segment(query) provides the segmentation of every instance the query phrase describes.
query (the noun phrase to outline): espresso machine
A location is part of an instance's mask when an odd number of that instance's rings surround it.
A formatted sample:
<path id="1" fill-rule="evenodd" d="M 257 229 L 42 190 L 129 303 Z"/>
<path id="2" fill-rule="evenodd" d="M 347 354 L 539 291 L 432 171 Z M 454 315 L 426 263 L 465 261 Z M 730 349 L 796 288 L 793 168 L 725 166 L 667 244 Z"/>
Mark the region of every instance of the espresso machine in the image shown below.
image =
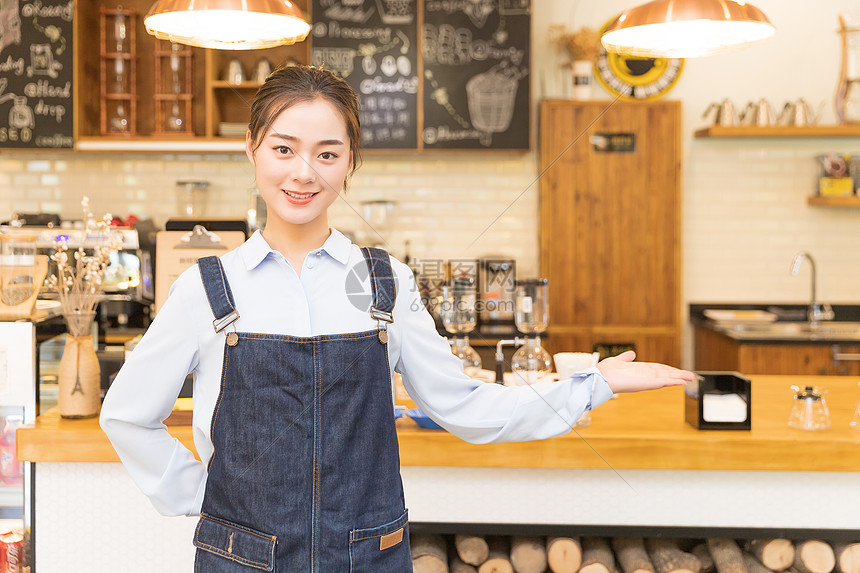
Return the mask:
<path id="1" fill-rule="evenodd" d="M 478 274 L 479 301 L 480 311 L 478 315 L 479 331 L 482 335 L 501 336 L 511 336 L 517 333 L 514 320 L 516 305 L 515 299 L 516 293 L 516 262 L 513 258 L 495 257 L 479 259 Z"/>
<path id="2" fill-rule="evenodd" d="M 100 299 L 97 311 L 100 335 L 114 330 L 145 329 L 150 323 L 150 306 L 154 299 L 154 288 L 151 250 L 146 246 L 148 233 L 141 237 L 137 228 L 116 227 L 112 230 L 122 239 L 122 249 L 112 254 L 104 275 L 102 285 L 103 294 Z M 56 273 L 56 263 L 49 258 L 54 253 L 57 237 L 65 237 L 70 252 L 77 249 L 91 250 L 97 246 L 97 239 L 86 236 L 84 229 L 64 226 L 23 226 L 3 225 L 0 230 L 5 235 L 35 235 L 37 253 L 49 257 L 48 276 Z M 56 298 L 56 294 L 43 286 L 40 298 Z"/>

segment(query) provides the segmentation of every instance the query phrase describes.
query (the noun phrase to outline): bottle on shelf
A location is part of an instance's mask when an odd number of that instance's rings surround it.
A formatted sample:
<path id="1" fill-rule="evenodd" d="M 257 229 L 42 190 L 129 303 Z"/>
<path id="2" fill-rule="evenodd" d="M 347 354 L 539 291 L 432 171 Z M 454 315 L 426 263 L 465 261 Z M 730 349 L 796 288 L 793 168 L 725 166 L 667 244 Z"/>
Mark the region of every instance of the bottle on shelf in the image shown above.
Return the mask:
<path id="1" fill-rule="evenodd" d="M 23 425 L 23 417 L 20 415 L 10 415 L 6 416 L 3 430 L 0 436 L 0 483 L 5 486 L 10 487 L 21 487 L 23 484 L 23 463 L 18 460 L 16 453 L 16 429 Z"/>

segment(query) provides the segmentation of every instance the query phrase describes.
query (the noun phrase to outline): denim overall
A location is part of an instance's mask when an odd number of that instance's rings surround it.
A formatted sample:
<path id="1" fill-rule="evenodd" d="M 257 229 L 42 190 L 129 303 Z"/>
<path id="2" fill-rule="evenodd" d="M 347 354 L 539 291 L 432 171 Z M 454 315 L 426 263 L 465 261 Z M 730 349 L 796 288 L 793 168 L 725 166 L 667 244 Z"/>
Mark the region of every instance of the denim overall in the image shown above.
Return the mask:
<path id="1" fill-rule="evenodd" d="M 370 311 L 379 328 L 363 332 L 306 337 L 238 332 L 225 328 L 239 317 L 218 257 L 201 258 L 198 262 L 217 331 L 226 333 L 220 394 L 213 413 L 211 431 L 214 446 L 200 519 L 195 532 L 195 573 L 237 573 L 258 570 L 291 573 L 406 573 L 412 571 L 407 520 L 399 468 L 399 451 L 394 422 L 387 345 L 387 323 L 391 322 L 396 290 L 387 252 L 368 248 L 362 250 L 369 270 L 373 299 Z"/>

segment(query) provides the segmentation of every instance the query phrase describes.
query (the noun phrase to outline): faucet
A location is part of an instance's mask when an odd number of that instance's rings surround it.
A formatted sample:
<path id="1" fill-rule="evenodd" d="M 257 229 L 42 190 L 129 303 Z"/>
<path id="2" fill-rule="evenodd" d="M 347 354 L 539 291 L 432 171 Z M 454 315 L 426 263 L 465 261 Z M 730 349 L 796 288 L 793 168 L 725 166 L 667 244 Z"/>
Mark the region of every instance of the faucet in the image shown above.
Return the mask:
<path id="1" fill-rule="evenodd" d="M 808 260 L 811 267 L 811 299 L 808 308 L 807 315 L 808 321 L 811 327 L 816 327 L 821 320 L 833 320 L 834 314 L 832 307 L 828 304 L 822 305 L 816 301 L 816 270 L 813 257 L 808 252 L 800 252 L 794 258 L 791 269 L 791 274 L 795 277 L 798 273 L 801 265 L 804 260 Z"/>

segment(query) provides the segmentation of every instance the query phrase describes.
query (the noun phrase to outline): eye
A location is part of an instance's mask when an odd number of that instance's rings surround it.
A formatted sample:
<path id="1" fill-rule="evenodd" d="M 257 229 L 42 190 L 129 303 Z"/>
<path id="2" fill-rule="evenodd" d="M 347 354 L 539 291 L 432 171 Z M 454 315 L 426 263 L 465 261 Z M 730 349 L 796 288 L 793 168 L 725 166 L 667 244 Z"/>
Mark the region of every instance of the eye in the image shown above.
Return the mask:
<path id="1" fill-rule="evenodd" d="M 335 159 L 339 156 L 338 155 L 332 152 L 324 152 L 319 156 L 323 159 L 327 160 L 331 160 Z"/>
<path id="2" fill-rule="evenodd" d="M 292 150 L 287 146 L 279 145 L 281 146 L 276 146 L 272 149 L 278 154 L 284 155 L 288 154 L 292 152 Z"/>

